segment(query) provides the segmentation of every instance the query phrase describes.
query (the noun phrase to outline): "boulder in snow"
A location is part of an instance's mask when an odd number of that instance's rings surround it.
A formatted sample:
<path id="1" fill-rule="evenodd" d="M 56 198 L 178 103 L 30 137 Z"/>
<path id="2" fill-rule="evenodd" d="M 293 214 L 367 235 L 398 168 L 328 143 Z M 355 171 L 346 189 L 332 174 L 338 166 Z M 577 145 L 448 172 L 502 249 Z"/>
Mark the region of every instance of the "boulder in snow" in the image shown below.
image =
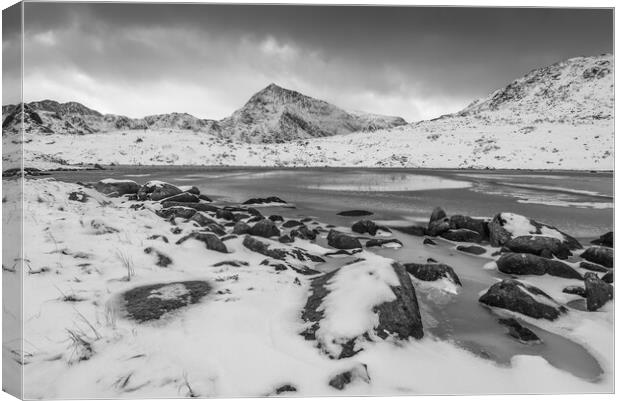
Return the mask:
<path id="1" fill-rule="evenodd" d="M 611 248 L 600 246 L 592 246 L 585 250 L 580 256 L 584 259 L 591 262 L 599 264 L 608 268 L 613 268 L 613 260 L 614 258 L 613 249 Z"/>
<path id="2" fill-rule="evenodd" d="M 262 219 L 253 225 L 248 232 L 249 234 L 266 238 L 277 236 L 278 238 L 280 235 L 280 231 L 277 227 L 274 222 L 268 219 Z"/>
<path id="3" fill-rule="evenodd" d="M 609 247 L 613 249 L 614 243 L 614 235 L 613 230 L 602 235 L 597 239 L 591 241 L 591 244 Z"/>
<path id="4" fill-rule="evenodd" d="M 329 246 L 339 249 L 349 249 L 362 248 L 362 245 L 358 239 L 354 237 L 348 235 L 332 229 L 329 232 L 327 238 Z"/>
<path id="5" fill-rule="evenodd" d="M 518 253 L 528 253 L 548 258 L 556 257 L 560 259 L 567 259 L 571 254 L 569 247 L 563 242 L 556 238 L 543 236 L 528 236 L 521 236 L 510 239 L 503 246 L 502 250 Z"/>
<path id="6" fill-rule="evenodd" d="M 348 358 L 363 350 L 363 343 L 367 341 L 376 341 L 390 337 L 397 339 L 422 338 L 424 334 L 416 293 L 410 278 L 403 266 L 388 259 L 374 255 L 365 260 L 359 260 L 312 280 L 310 295 L 302 313 L 302 319 L 309 325 L 302 334 L 307 340 L 316 341 L 319 348 L 332 358 Z"/>
<path id="7" fill-rule="evenodd" d="M 489 306 L 508 310 L 526 315 L 538 319 L 543 318 L 549 320 L 554 320 L 567 311 L 565 307 L 559 304 L 543 291 L 538 288 L 513 279 L 507 279 L 494 284 L 479 298 L 479 302 Z"/>
<path id="8" fill-rule="evenodd" d="M 434 281 L 442 279 L 447 279 L 456 285 L 463 286 L 458 276 L 450 266 L 444 264 L 432 263 L 427 264 L 407 263 L 403 265 L 407 272 L 411 274 L 418 279 L 424 281 Z"/>
<path id="9" fill-rule="evenodd" d="M 588 311 L 595 311 L 602 307 L 606 303 L 613 298 L 613 286 L 600 279 L 595 273 L 587 272 L 584 277 L 585 287 L 586 305 Z"/>
<path id="10" fill-rule="evenodd" d="M 107 179 L 101 180 L 94 185 L 95 189 L 100 192 L 107 195 L 115 195 L 120 196 L 130 194 L 137 194 L 140 187 L 135 181 L 129 180 L 118 180 L 109 178 Z"/>
<path id="11" fill-rule="evenodd" d="M 531 254 L 523 253 L 505 253 L 497 261 L 498 270 L 506 274 L 527 275 L 541 275 L 548 274 L 554 276 L 572 279 L 582 280 L 582 276 L 570 266 L 560 261 L 545 258 Z"/>
<path id="12" fill-rule="evenodd" d="M 574 238 L 552 226 L 544 224 L 517 214 L 504 212 L 496 215 L 488 224 L 489 234 L 491 245 L 497 247 L 504 245 L 510 240 L 515 237 L 533 235 L 540 235 L 557 239 L 570 250 L 581 249 L 582 247 L 578 241 Z"/>

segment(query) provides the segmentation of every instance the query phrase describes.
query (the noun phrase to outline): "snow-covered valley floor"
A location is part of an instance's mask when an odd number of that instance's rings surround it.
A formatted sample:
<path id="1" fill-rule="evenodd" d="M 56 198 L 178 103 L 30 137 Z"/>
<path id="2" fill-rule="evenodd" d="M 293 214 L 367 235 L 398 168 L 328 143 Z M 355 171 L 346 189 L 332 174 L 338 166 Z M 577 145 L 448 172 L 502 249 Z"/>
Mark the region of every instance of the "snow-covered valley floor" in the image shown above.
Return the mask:
<path id="1" fill-rule="evenodd" d="M 570 339 L 584 348 L 597 360 L 603 373 L 595 379 L 584 379 L 555 367 L 538 355 L 515 355 L 507 365 L 480 356 L 426 330 L 424 338 L 403 340 L 371 338 L 363 341 L 363 351 L 349 358 L 333 359 L 299 334 L 308 326 L 300 317 L 309 295 L 312 277 L 261 263 L 266 257 L 245 247 L 243 235 L 224 241 L 228 254 L 206 248 L 204 243 L 191 238 L 177 245 L 177 240 L 197 229 L 195 223 L 179 217 L 170 221 L 155 214 L 162 205 L 148 200 L 142 209 L 124 197 L 112 198 L 84 186 L 48 179 L 24 180 L 24 379 L 27 398 L 212 397 L 283 395 L 378 395 L 609 392 L 613 390 L 613 300 L 596 312 L 573 310 L 552 323 L 515 314 L 531 325 Z M 354 256 L 366 260 L 341 267 L 324 312 L 333 319 L 316 333 L 320 340 L 360 334 L 377 324 L 373 303 L 391 298 L 389 290 L 395 279 L 388 271 L 393 260 L 365 248 Z M 228 160 L 219 153 L 200 152 L 189 144 L 198 142 L 198 134 L 180 133 L 178 142 L 156 145 L 159 133 L 129 133 L 112 140 L 98 141 L 99 135 L 91 136 L 92 150 L 80 143 L 79 152 L 70 153 L 72 145 L 66 137 L 50 137 L 62 158 L 69 161 L 166 163 L 172 155 L 179 155 L 175 162 L 208 164 Z M 122 295 L 140 286 L 191 281 L 209 283 L 208 293 L 197 302 L 164 315 L 160 320 L 141 322 L 128 318 Z M 431 301 L 438 292 L 449 298 L 455 289 L 442 282 L 426 283 L 412 279 L 420 301 L 424 327 L 432 327 Z M 310 266 L 324 272 L 343 264 L 340 258 L 324 255 L 335 250 L 324 246 L 324 231 L 315 242 L 297 238 L 288 246 L 270 240 L 266 242 L 299 249 L 328 259 L 326 264 L 312 262 Z M 527 276 L 526 281 L 542 288 L 562 304 L 576 298 L 561 291 L 576 280 L 546 276 Z M 149 296 L 164 299 L 185 294 L 186 287 L 168 284 Z M 328 383 L 344 370 L 352 372 L 352 382 L 339 391 Z M 251 158 L 251 147 L 236 150 L 237 160 L 262 161 L 257 154 L 276 157 L 260 151 Z M 17 181 L 5 181 L 5 196 L 11 196 Z M 433 256 L 439 258 L 454 245 L 446 242 Z M 28 143 L 32 151 L 45 152 L 44 144 Z M 317 221 L 313 227 L 328 228 L 329 221 Z M 166 267 L 157 266 L 163 255 L 170 260 Z M 224 225 L 227 221 L 210 213 L 209 217 Z M 328 143 L 348 140 L 344 137 L 325 139 Z M 286 145 L 282 145 L 277 158 L 284 157 Z M 135 145 L 136 137 L 144 137 L 144 142 Z M 350 227 L 336 227 L 350 234 Z M 476 276 L 491 271 L 480 269 Z M 4 275 L 20 274 L 5 270 Z"/>
<path id="2" fill-rule="evenodd" d="M 237 166 L 356 167 L 494 168 L 501 169 L 546 169 L 613 170 L 613 121 L 603 120 L 588 124 L 552 123 L 521 124 L 509 122 L 488 124 L 481 120 L 461 117 L 453 117 L 434 121 L 427 121 L 386 130 L 272 144 L 253 144 L 221 139 L 207 133 L 179 130 L 125 130 L 85 135 L 55 134 L 42 135 L 26 134 L 24 141 L 24 161 L 26 167 L 48 168 L 61 167 L 60 163 L 76 164 L 169 165 Z M 5 143 L 11 139 L 7 136 L 3 136 Z"/>

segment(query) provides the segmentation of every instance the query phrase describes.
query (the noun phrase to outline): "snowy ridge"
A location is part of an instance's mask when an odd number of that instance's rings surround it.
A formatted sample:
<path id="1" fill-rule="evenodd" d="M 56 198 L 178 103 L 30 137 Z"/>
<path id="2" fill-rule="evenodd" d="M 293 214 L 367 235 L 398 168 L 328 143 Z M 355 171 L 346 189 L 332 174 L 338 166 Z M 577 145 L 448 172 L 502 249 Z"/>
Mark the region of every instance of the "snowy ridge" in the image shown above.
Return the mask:
<path id="1" fill-rule="evenodd" d="M 485 98 L 476 100 L 455 116 L 470 116 L 489 121 L 503 120 L 518 122 L 530 121 L 535 122 L 539 121 L 552 122 L 604 120 L 613 119 L 614 81 L 614 59 L 612 54 L 604 54 L 600 56 L 572 58 L 543 68 L 536 69 Z"/>
<path id="2" fill-rule="evenodd" d="M 359 131 L 371 131 L 403 125 L 407 122 L 401 118 L 361 113 L 349 113 L 329 103 L 271 84 L 251 97 L 247 103 L 230 116 L 220 121 L 201 119 L 186 113 L 172 113 L 147 116 L 143 118 L 135 119 L 120 115 L 108 114 L 104 115 L 77 102 L 59 103 L 52 100 L 37 101 L 25 104 L 22 111 L 21 105 L 3 105 L 3 130 L 15 133 L 21 130 L 21 114 L 24 114 L 24 132 L 36 134 L 88 134 L 121 130 L 158 130 L 173 129 L 207 133 L 229 140 L 269 143 L 343 134 Z"/>

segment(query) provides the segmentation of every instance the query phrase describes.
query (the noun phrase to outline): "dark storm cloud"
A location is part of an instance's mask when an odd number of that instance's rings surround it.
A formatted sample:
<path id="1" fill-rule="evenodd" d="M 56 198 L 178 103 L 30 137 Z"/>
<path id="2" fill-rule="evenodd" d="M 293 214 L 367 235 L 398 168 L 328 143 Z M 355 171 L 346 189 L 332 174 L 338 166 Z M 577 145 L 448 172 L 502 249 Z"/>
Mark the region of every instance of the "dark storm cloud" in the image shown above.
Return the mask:
<path id="1" fill-rule="evenodd" d="M 591 55 L 612 51 L 613 23 L 611 10 L 569 9 L 404 8 L 333 6 L 261 6 L 130 4 L 82 4 L 26 3 L 25 95 L 27 100 L 46 98 L 81 101 L 103 111 L 138 116 L 149 113 L 184 111 L 203 117 L 221 118 L 243 104 L 252 93 L 273 82 L 334 103 L 344 108 L 399 115 L 414 120 L 457 110 L 476 98 L 485 95 L 534 68 L 579 55 Z M 5 36 L 3 44 L 14 40 Z"/>

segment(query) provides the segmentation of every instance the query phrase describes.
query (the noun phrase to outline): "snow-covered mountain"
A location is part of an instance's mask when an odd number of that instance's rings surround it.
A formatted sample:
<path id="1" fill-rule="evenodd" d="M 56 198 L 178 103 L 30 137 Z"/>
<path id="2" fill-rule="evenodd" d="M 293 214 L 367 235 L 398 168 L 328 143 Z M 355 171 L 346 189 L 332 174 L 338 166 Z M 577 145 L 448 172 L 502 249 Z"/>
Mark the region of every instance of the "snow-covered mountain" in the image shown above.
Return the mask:
<path id="1" fill-rule="evenodd" d="M 401 118 L 362 113 L 349 113 L 329 103 L 271 84 L 251 97 L 245 105 L 230 116 L 220 121 L 201 119 L 186 113 L 175 113 L 154 115 L 136 119 L 120 115 L 102 114 L 77 102 L 59 103 L 50 99 L 25 104 L 23 111 L 19 105 L 3 105 L 3 130 L 17 132 L 21 126 L 21 114 L 24 113 L 24 131 L 28 133 L 51 134 L 88 134 L 118 130 L 140 130 L 149 129 L 158 130 L 173 129 L 209 133 L 224 139 L 256 143 L 278 143 L 293 140 L 352 133 L 358 131 L 371 131 L 405 125 L 406 121 Z"/>
<path id="2" fill-rule="evenodd" d="M 45 100 L 25 103 L 22 111 L 21 105 L 3 105 L 3 130 L 16 133 L 21 126 L 21 114 L 24 113 L 24 129 L 25 133 L 42 134 L 75 134 L 82 135 L 126 129 L 126 130 L 163 129 L 178 129 L 208 132 L 215 122 L 211 120 L 200 119 L 186 113 L 173 113 L 148 116 L 138 119 L 130 118 L 122 115 L 104 114 L 76 102 L 61 103 L 51 100 Z"/>
<path id="3" fill-rule="evenodd" d="M 595 120 L 613 120 L 614 94 L 614 58 L 610 53 L 593 57 L 576 57 L 542 68 L 536 69 L 486 97 L 475 101 L 458 113 L 456 117 L 472 117 L 491 122 L 505 121 L 516 122 L 560 122 L 577 123 Z"/>
<path id="4" fill-rule="evenodd" d="M 404 125 L 406 121 L 399 117 L 380 116 L 363 113 L 350 113 L 326 102 L 309 97 L 297 92 L 280 87 L 275 84 L 271 84 L 252 96 L 246 104 L 229 117 L 224 119 L 219 122 L 221 137 L 254 143 L 279 143 L 295 140 L 338 135 L 361 131 L 370 131 Z"/>
<path id="5" fill-rule="evenodd" d="M 35 131 L 26 132 L 25 156 L 29 165 L 50 168 L 59 160 L 68 163 L 107 163 L 157 165 L 173 164 L 180 165 L 384 167 L 547 169 L 612 170 L 614 159 L 614 60 L 612 55 L 574 58 L 533 71 L 458 112 L 431 120 L 402 125 L 398 119 L 346 112 L 328 104 L 273 85 L 258 93 L 241 109 L 222 121 L 195 120 L 185 115 L 175 118 L 168 114 L 150 121 L 153 127 L 158 120 L 160 125 L 148 132 L 124 128 L 133 121 L 103 116 L 121 128 L 93 133 L 90 141 L 77 141 L 61 131 L 45 132 L 45 140 Z M 40 119 L 49 120 L 47 115 L 27 105 L 24 111 L 28 126 L 35 126 Z M 87 109 L 78 116 L 87 122 L 92 114 Z M 386 123 L 400 126 L 380 130 Z M 148 119 L 142 119 L 137 126 L 143 127 Z M 70 111 L 76 106 L 65 106 Z"/>

